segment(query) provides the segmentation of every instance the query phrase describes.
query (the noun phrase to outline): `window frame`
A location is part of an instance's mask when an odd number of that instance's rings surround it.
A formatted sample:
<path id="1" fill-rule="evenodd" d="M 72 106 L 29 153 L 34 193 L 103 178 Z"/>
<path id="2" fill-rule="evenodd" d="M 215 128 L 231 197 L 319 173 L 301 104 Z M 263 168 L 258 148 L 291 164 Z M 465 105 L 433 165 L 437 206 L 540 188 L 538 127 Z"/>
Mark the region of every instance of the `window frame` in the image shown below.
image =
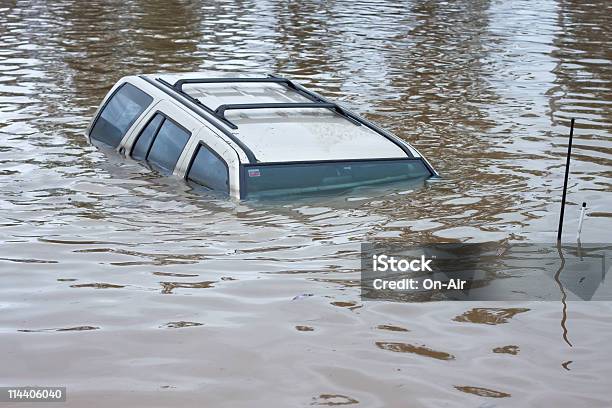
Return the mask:
<path id="1" fill-rule="evenodd" d="M 118 149 L 122 147 L 122 143 L 126 136 L 130 134 L 131 128 L 137 123 L 139 118 L 142 118 L 155 103 L 156 99 L 152 95 L 136 85 L 128 81 L 125 81 L 112 91 L 98 110 L 94 119 L 91 123 L 88 130 L 87 135 L 90 143 L 93 143 L 93 140 L 106 144 L 102 141 L 92 138 L 91 134 L 102 114 L 109 104 L 119 91 L 129 84 L 151 98 L 151 101 L 144 109 L 130 124 L 123 135 L 121 140 L 118 145 L 112 148 Z"/>
<path id="2" fill-rule="evenodd" d="M 200 140 L 195 147 L 192 155 L 186 169 L 184 178 L 187 183 L 191 182 L 201 187 L 206 188 L 211 191 L 216 192 L 221 192 L 225 194 L 231 194 L 231 186 L 229 166 L 227 162 L 215 149 L 211 148 L 208 144 L 201 140 Z M 222 162 L 225 167 L 227 174 L 227 191 L 214 190 L 189 179 L 189 174 L 191 170 L 196 158 L 199 151 L 203 147 L 207 149 Z"/>
<path id="3" fill-rule="evenodd" d="M 178 165 L 181 156 L 189 146 L 189 140 L 193 137 L 193 132 L 189 131 L 186 127 L 180 124 L 175 120 L 171 118 L 168 114 L 158 109 L 151 113 L 150 114 L 150 118 L 140 130 L 134 139 L 130 148 L 129 157 L 137 161 L 141 161 L 151 166 L 148 157 L 158 135 L 158 134 L 167 119 L 176 126 L 188 134 L 188 138 L 186 143 L 181 152 L 173 169 L 171 169 L 171 174 L 173 174 Z M 163 119 L 156 129 L 152 137 L 152 141 L 143 160 L 135 159 L 133 156 L 133 152 L 141 136 L 150 123 L 156 118 L 158 114 L 162 116 Z"/>

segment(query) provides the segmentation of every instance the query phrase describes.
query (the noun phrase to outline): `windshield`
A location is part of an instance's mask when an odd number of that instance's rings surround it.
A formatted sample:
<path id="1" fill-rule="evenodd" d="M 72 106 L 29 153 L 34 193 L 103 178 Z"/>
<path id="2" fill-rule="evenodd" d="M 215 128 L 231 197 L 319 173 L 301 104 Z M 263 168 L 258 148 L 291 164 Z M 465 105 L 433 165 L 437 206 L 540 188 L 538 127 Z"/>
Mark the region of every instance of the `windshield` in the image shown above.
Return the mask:
<path id="1" fill-rule="evenodd" d="M 287 163 L 271 164 L 259 164 L 243 165 L 242 170 L 243 174 L 242 197 L 265 196 L 273 196 L 317 192 L 339 189 L 345 189 L 367 185 L 431 177 L 432 174 L 421 159 L 385 159 L 383 160 L 367 160 L 324 162 Z"/>

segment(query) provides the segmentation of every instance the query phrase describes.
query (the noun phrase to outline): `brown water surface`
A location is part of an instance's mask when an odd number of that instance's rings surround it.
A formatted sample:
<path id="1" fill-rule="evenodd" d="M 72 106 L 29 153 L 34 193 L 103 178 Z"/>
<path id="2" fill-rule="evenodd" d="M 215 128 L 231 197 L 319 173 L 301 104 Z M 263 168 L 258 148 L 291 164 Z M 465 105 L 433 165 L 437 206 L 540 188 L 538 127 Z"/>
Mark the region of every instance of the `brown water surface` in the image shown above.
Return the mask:
<path id="1" fill-rule="evenodd" d="M 215 406 L 514 407 L 609 407 L 612 399 L 612 304 L 608 302 L 569 302 L 565 320 L 561 302 L 423 303 L 362 302 L 359 297 L 357 256 L 362 240 L 385 239 L 412 243 L 450 241 L 554 241 L 569 121 L 577 118 L 565 232 L 573 240 L 580 203 L 587 201 L 590 213 L 584 222 L 583 242 L 611 242 L 612 217 L 612 2 L 600 0 L 487 1 L 483 0 L 386 2 L 189 1 L 24 1 L 0 0 L 0 385 L 67 385 L 69 406 Z M 445 178 L 420 188 L 376 194 L 354 191 L 341 196 L 265 204 L 200 196 L 179 181 L 154 174 L 137 163 L 97 150 L 82 135 L 101 98 L 120 76 L 145 72 L 199 70 L 274 73 L 285 75 L 347 105 L 417 146 Z M 507 344 L 520 353 L 493 351 Z M 563 338 L 562 318 L 572 346 Z"/>

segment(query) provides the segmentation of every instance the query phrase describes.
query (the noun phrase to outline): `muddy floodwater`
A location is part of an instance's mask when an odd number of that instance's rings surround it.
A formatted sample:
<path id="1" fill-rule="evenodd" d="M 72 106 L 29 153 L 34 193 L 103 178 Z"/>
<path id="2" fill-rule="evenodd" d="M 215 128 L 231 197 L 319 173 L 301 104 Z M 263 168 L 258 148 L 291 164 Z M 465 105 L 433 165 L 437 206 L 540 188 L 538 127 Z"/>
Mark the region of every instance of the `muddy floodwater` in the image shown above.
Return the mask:
<path id="1" fill-rule="evenodd" d="M 555 242 L 570 118 L 577 118 L 564 231 L 569 242 L 575 239 L 580 204 L 588 202 L 581 241 L 610 243 L 612 225 L 612 4 L 608 1 L 468 1 L 346 2 L 230 1 L 218 2 L 156 1 L 0 1 L 0 386 L 46 385 L 67 387 L 67 407 L 134 407 L 205 406 L 220 407 L 358 406 L 372 407 L 611 407 L 612 391 L 612 302 L 518 302 L 450 302 L 410 303 L 360 300 L 358 269 L 360 242 L 378 240 L 415 244 L 437 242 Z M 381 192 L 355 190 L 341 195 L 261 203 L 202 196 L 178 180 L 161 176 L 117 154 L 100 151 L 88 143 L 83 133 L 102 96 L 123 75 L 147 72 L 184 72 L 202 70 L 282 74 L 346 105 L 418 147 L 444 177 L 424 186 Z"/>

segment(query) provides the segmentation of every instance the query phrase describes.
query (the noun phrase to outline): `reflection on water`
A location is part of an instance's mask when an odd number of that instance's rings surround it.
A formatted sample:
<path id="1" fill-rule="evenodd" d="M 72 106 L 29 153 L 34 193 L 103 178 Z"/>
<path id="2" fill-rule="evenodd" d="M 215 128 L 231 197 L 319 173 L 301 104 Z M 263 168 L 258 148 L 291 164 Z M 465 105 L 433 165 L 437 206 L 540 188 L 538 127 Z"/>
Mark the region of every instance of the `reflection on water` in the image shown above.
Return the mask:
<path id="1" fill-rule="evenodd" d="M 357 400 L 352 398 L 345 395 L 333 394 L 322 394 L 315 398 L 313 397 L 311 405 L 328 406 L 338 406 L 358 404 L 360 402 Z"/>
<path id="2" fill-rule="evenodd" d="M 507 323 L 509 319 L 520 313 L 524 313 L 530 310 L 526 308 L 474 308 L 456 317 L 452 320 L 459 322 L 466 322 L 493 325 Z"/>
<path id="3" fill-rule="evenodd" d="M 387 330 L 392 331 L 405 332 L 409 331 L 409 330 L 402 327 L 391 325 L 378 325 L 377 328 L 381 330 Z"/>
<path id="4" fill-rule="evenodd" d="M 202 326 L 204 324 L 196 322 L 179 321 L 177 322 L 171 322 L 167 323 L 164 325 L 160 326 L 161 329 L 161 327 L 170 328 L 181 328 L 198 326 Z"/>
<path id="5" fill-rule="evenodd" d="M 517 355 L 518 354 L 520 350 L 518 346 L 514 345 L 509 345 L 501 347 L 497 347 L 492 350 L 494 353 L 505 354 Z"/>
<path id="6" fill-rule="evenodd" d="M 558 331 L 562 315 L 559 303 L 478 304 L 452 303 L 408 304 L 358 301 L 359 242 L 380 239 L 408 244 L 450 241 L 554 241 L 569 120 L 577 118 L 565 229 L 567 238 L 575 236 L 580 203 L 586 201 L 590 210 L 581 233 L 584 242 L 609 242 L 612 225 L 612 123 L 611 6 L 606 1 L 424 1 L 363 3 L 263 1 L 188 2 L 184 1 L 6 1 L 0 2 L 0 328 L 3 357 L 0 379 L 7 384 L 47 384 L 50 378 L 68 387 L 68 406 L 82 406 L 96 399 L 107 405 L 253 406 L 341 405 L 394 406 L 408 398 L 413 406 L 490 404 L 492 396 L 513 406 L 609 406 L 610 302 L 568 302 L 566 323 L 574 348 L 569 348 Z M 145 72 L 200 70 L 279 73 L 344 103 L 414 144 L 444 176 L 443 181 L 382 193 L 351 191 L 344 195 L 273 203 L 247 203 L 202 196 L 176 180 L 159 176 L 117 154 L 97 151 L 82 135 L 103 94 L 123 75 Z M 426 358 L 428 353 L 455 359 Z"/>
<path id="7" fill-rule="evenodd" d="M 480 387 L 464 386 L 455 386 L 455 388 L 463 392 L 473 394 L 484 397 L 493 398 L 501 398 L 510 397 L 511 395 L 507 393 L 489 389 Z"/>
<path id="8" fill-rule="evenodd" d="M 28 333 L 35 332 L 58 331 L 56 332 L 69 331 L 78 331 L 91 330 L 95 330 L 99 329 L 99 327 L 87 326 L 79 326 L 75 327 L 62 328 L 40 329 L 21 329 L 16 331 L 20 332 L 24 332 Z"/>
<path id="9" fill-rule="evenodd" d="M 456 358 L 452 355 L 445 352 L 433 350 L 427 347 L 423 346 L 417 346 L 409 344 L 404 343 L 392 342 L 382 342 L 378 341 L 380 342 L 376 342 L 376 346 L 384 350 L 402 353 L 412 353 L 440 360 L 452 360 Z"/>

